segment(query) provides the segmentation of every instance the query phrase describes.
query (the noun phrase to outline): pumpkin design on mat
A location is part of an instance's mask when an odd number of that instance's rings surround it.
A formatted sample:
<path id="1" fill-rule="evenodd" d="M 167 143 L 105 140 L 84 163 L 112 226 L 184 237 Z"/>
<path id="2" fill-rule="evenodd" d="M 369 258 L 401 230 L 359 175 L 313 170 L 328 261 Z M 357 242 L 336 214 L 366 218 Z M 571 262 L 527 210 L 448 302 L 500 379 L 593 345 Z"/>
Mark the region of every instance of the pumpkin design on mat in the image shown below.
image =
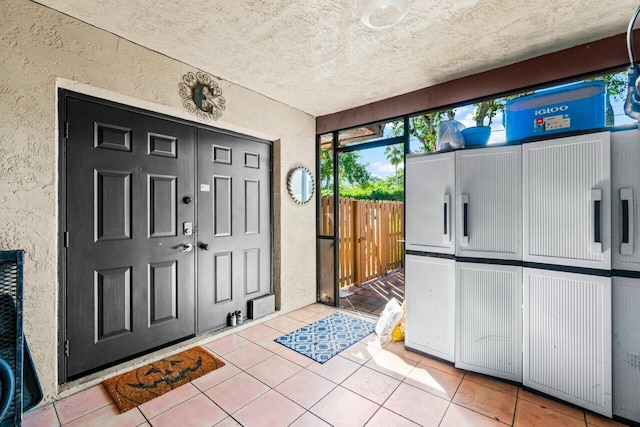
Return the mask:
<path id="1" fill-rule="evenodd" d="M 106 380 L 102 383 L 120 411 L 124 412 L 163 394 L 223 366 L 225 363 L 201 347 L 196 347 L 168 357 Z"/>

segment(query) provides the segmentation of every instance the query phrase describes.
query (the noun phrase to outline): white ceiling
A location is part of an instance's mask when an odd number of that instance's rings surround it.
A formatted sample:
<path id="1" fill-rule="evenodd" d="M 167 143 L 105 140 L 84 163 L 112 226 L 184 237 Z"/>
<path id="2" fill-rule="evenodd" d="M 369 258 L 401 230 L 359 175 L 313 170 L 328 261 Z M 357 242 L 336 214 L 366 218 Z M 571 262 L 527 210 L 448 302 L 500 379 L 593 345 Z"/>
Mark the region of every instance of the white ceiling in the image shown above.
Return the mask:
<path id="1" fill-rule="evenodd" d="M 638 5 L 638 0 L 413 0 L 409 14 L 399 25 L 385 30 L 370 30 L 360 23 L 357 13 L 358 0 L 39 0 L 38 2 L 151 49 L 316 116 L 332 113 L 537 56 L 625 32 L 630 18 Z"/>

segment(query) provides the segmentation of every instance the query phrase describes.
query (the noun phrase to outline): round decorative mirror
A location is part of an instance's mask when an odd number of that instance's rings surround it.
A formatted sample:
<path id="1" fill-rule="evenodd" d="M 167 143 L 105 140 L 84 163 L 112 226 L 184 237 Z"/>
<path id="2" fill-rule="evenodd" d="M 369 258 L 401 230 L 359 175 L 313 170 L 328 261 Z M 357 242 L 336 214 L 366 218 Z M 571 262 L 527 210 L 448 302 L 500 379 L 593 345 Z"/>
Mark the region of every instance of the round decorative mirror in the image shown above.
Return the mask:
<path id="1" fill-rule="evenodd" d="M 293 200 L 297 203 L 302 205 L 310 201 L 313 195 L 315 186 L 312 174 L 311 174 L 310 170 L 304 167 L 296 167 L 289 172 L 287 182 L 288 191 Z"/>

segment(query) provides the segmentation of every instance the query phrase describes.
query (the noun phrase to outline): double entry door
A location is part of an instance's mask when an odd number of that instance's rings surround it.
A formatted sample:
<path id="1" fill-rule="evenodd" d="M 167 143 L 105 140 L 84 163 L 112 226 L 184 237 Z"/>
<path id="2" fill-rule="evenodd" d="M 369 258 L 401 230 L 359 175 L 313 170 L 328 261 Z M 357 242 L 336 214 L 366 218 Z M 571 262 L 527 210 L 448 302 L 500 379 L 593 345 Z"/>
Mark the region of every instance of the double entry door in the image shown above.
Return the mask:
<path id="1" fill-rule="evenodd" d="M 65 343 L 62 357 L 65 370 L 61 380 L 67 380 L 226 324 L 227 312 L 238 310 L 246 311 L 246 301 L 271 292 L 270 145 L 242 137 L 224 134 L 155 116 L 66 95 L 64 105 L 67 134 L 62 154 L 65 166 L 63 223 L 64 239 L 64 315 L 62 332 Z"/>

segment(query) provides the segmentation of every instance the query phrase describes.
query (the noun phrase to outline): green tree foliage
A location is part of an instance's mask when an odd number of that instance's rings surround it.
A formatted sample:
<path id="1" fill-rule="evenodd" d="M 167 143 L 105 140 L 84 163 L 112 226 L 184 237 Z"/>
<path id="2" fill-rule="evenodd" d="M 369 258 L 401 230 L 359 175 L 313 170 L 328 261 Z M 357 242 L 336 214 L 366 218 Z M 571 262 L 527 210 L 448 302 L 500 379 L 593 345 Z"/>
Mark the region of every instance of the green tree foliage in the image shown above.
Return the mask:
<path id="1" fill-rule="evenodd" d="M 441 121 L 447 119 L 454 119 L 455 115 L 455 110 L 443 110 L 435 112 L 417 115 L 410 118 L 410 133 L 419 140 L 421 146 L 414 150 L 414 152 L 428 152 L 435 151 L 435 145 L 437 138 L 437 133 L 438 127 Z M 404 134 L 404 123 L 400 121 L 395 123 L 392 131 L 395 137 Z"/>
<path id="2" fill-rule="evenodd" d="M 357 185 L 364 186 L 372 180 L 371 175 L 367 169 L 368 164 L 361 164 L 361 155 L 357 152 L 348 152 L 346 153 L 340 153 L 338 165 L 341 184 Z M 322 189 L 331 192 L 333 181 L 333 152 L 329 149 L 322 149 L 320 152 L 320 176 Z"/>
<path id="3" fill-rule="evenodd" d="M 395 168 L 394 175 L 396 179 L 396 186 L 398 181 L 398 165 L 402 164 L 404 160 L 404 144 L 397 144 L 391 145 L 386 147 L 384 153 L 387 159 L 390 163 Z"/>
<path id="4" fill-rule="evenodd" d="M 340 196 L 357 199 L 370 200 L 379 200 L 400 201 L 404 201 L 404 169 L 400 168 L 397 175 L 389 177 L 385 179 L 374 179 L 365 186 L 340 186 Z"/>

